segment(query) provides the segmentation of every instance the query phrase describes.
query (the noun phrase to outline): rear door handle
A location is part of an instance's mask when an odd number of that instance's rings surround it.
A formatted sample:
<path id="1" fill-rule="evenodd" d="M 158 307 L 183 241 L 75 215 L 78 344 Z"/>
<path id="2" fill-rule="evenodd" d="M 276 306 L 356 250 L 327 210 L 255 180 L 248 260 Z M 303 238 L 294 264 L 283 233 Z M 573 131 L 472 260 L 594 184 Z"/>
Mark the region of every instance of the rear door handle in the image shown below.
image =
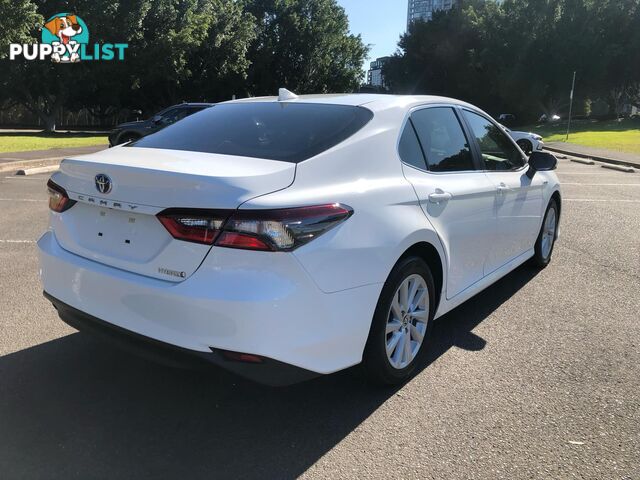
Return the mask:
<path id="1" fill-rule="evenodd" d="M 503 194 L 514 191 L 514 190 L 506 186 L 506 184 L 502 183 L 500 183 L 497 188 L 498 195 L 499 194 Z"/>
<path id="2" fill-rule="evenodd" d="M 429 202 L 434 203 L 439 203 L 441 202 L 450 200 L 452 198 L 452 194 L 447 192 L 445 192 L 439 189 L 437 189 L 435 193 L 432 193 L 428 195 Z"/>

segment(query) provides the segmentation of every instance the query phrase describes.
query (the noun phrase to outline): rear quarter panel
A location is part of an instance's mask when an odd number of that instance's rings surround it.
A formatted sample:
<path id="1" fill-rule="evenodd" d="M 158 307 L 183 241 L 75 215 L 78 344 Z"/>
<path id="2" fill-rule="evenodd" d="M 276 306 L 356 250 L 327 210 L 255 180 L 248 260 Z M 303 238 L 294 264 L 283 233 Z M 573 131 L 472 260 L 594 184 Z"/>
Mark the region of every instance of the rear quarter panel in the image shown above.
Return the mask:
<path id="1" fill-rule="evenodd" d="M 446 264 L 439 239 L 420 208 L 417 196 L 409 182 L 404 178 L 396 147 L 400 124 L 405 112 L 398 109 L 376 113 L 373 120 L 362 130 L 343 143 L 314 158 L 298 164 L 294 184 L 284 190 L 249 200 L 240 208 L 278 208 L 339 202 L 351 206 L 355 213 L 347 221 L 297 250 L 293 253 L 323 292 L 330 293 L 372 284 L 383 284 L 397 261 L 406 250 L 417 242 L 429 242 L 437 248 L 444 266 Z"/>

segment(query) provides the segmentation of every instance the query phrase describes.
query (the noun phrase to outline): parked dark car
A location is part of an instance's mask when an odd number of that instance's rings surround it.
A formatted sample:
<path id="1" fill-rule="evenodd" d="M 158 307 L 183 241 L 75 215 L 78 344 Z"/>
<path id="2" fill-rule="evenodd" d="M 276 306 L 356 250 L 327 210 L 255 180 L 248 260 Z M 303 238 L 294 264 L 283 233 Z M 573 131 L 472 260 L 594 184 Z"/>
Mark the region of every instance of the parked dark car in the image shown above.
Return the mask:
<path id="1" fill-rule="evenodd" d="M 155 115 L 151 118 L 146 120 L 123 123 L 116 126 L 109 134 L 109 145 L 114 146 L 136 140 L 160 130 L 190 115 L 214 105 L 210 103 L 185 103 L 169 107 Z"/>
<path id="2" fill-rule="evenodd" d="M 506 113 L 501 113 L 498 118 L 499 122 L 506 126 L 512 126 L 514 125 L 516 121 L 516 117 L 514 114 Z"/>

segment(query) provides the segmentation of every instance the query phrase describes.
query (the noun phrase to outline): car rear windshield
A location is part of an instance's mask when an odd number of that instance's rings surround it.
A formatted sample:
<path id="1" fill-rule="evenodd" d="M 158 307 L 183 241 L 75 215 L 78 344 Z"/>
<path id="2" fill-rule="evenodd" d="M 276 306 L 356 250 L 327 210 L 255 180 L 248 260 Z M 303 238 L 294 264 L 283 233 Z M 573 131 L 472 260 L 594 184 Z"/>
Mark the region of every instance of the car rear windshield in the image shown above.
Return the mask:
<path id="1" fill-rule="evenodd" d="M 158 132 L 134 142 L 129 146 L 200 152 L 259 158 L 297 163 L 312 157 L 340 143 L 362 128 L 374 116 L 370 110 L 356 106 L 304 103 L 249 102 L 241 103 L 220 104 L 186 118 Z"/>

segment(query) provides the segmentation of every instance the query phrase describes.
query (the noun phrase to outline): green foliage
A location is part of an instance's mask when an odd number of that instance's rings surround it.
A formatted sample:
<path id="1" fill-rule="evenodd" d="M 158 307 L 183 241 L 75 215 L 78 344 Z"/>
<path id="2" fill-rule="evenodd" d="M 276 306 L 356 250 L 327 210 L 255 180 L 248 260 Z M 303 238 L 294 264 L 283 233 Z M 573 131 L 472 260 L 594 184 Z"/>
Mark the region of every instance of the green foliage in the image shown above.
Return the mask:
<path id="1" fill-rule="evenodd" d="M 599 99 L 592 103 L 591 110 L 592 114 L 596 116 L 603 116 L 609 114 L 609 105 L 604 100 L 600 99 Z"/>
<path id="2" fill-rule="evenodd" d="M 0 152 L 15 152 L 39 150 L 46 150 L 54 148 L 62 148 L 79 147 L 99 145 L 107 145 L 108 141 L 107 137 L 103 135 L 93 135 L 81 134 L 59 133 L 48 134 L 36 133 L 27 133 L 15 134 L 0 134 Z"/>
<path id="3" fill-rule="evenodd" d="M 577 102 L 586 98 L 608 98 L 613 112 L 619 108 L 620 101 L 631 96 L 629 92 L 640 80 L 640 0 L 506 0 L 502 2 L 470 0 L 463 2 L 463 8 L 440 13 L 430 22 L 420 22 L 413 25 L 399 43 L 400 50 L 386 66 L 385 75 L 390 87 L 396 92 L 442 94 L 467 100 L 495 113 L 515 113 L 522 118 L 536 118 L 542 113 L 566 113 L 573 71 L 577 71 L 576 86 Z"/>
<path id="4" fill-rule="evenodd" d="M 0 16 L 4 28 L 0 28 L 0 59 L 4 58 L 8 56 L 8 45 L 11 43 L 23 43 L 32 40 L 30 35 L 36 26 L 42 23 L 43 19 L 36 11 L 36 7 L 32 1 L 28 0 L 0 0 Z"/>
<path id="5" fill-rule="evenodd" d="M 625 119 L 620 121 L 616 120 L 606 121 L 584 120 L 572 121 L 570 134 L 568 142 L 585 146 L 623 152 L 640 154 L 640 119 Z M 543 136 L 545 142 L 565 142 L 567 126 L 566 121 L 553 124 L 531 125 L 520 128 L 525 131 L 533 131 Z"/>
<path id="6" fill-rule="evenodd" d="M 142 109 L 146 116 L 166 106 L 183 101 L 217 101 L 250 94 L 275 94 L 281 85 L 299 92 L 348 91 L 357 88 L 362 78 L 361 66 L 368 53 L 359 36 L 350 35 L 345 11 L 332 0 L 113 0 L 0 0 L 0 14 L 10 15 L 17 28 L 1 30 L 0 35 L 10 32 L 14 37 L 0 38 L 4 42 L 20 39 L 37 42 L 43 19 L 36 11 L 48 16 L 61 12 L 77 13 L 88 24 L 91 43 L 129 43 L 124 62 L 83 62 L 73 65 L 59 65 L 48 62 L 16 60 L 0 60 L 0 104 L 20 104 L 40 116 L 50 130 L 55 128 L 54 118 L 61 108 L 74 109 L 88 108 L 96 117 L 106 117 L 122 109 Z M 8 47 L 3 42 L 2 51 L 7 53 Z"/>
<path id="7" fill-rule="evenodd" d="M 368 51 L 360 37 L 349 34 L 348 19 L 344 10 L 333 0 L 244 0 L 245 8 L 256 18 L 257 40 L 252 43 L 249 53 L 250 63 L 248 89 L 252 95 L 273 95 L 279 87 L 285 87 L 297 93 L 318 93 L 351 91 L 357 88 L 363 79 L 361 68 Z"/>

